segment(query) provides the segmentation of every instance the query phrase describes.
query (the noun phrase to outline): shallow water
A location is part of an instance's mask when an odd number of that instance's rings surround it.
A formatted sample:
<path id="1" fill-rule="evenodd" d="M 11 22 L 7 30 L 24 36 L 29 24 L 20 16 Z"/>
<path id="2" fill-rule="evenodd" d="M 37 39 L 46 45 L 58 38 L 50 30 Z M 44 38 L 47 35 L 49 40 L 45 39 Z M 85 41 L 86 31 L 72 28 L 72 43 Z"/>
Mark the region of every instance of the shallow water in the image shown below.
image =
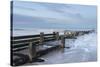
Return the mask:
<path id="1" fill-rule="evenodd" d="M 39 57 L 45 60 L 45 62 L 38 62 L 32 63 L 33 65 L 36 64 L 36 65 L 43 64 L 57 64 L 66 63 L 70 63 L 85 62 L 90 62 L 98 60 L 97 59 L 97 40 L 96 33 L 89 33 L 91 34 L 87 34 L 83 36 L 78 37 L 75 41 L 75 39 L 66 39 L 66 46 L 70 46 L 70 49 L 65 48 L 63 49 L 58 49 L 49 53 L 48 54 L 41 57 Z M 30 66 L 30 63 L 29 64 Z"/>

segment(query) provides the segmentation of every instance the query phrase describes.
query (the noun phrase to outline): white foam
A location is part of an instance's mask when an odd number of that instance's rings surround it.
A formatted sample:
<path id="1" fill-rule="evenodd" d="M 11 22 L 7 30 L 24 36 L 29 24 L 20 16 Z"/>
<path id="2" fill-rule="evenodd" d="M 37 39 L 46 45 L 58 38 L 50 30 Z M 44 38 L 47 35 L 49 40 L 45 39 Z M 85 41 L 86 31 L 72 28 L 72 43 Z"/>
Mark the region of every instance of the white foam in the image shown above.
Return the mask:
<path id="1" fill-rule="evenodd" d="M 74 41 L 71 43 L 68 44 L 70 45 L 66 44 L 67 45 L 72 47 L 67 51 L 70 52 L 71 57 L 73 54 L 73 60 L 75 58 L 79 61 L 96 61 L 97 59 L 97 36 L 96 35 L 98 34 L 94 33 L 89 33 L 91 34 L 87 34 L 79 37 Z M 78 58 L 81 57 L 81 59 Z M 75 57 L 76 56 L 78 57 Z"/>
<path id="2" fill-rule="evenodd" d="M 97 45 L 97 40 L 96 33 L 89 33 L 91 34 L 87 34 L 83 36 L 77 38 L 77 40 L 73 43 L 75 44 L 73 44 L 75 48 L 81 48 L 86 50 L 87 51 L 96 51 Z"/>

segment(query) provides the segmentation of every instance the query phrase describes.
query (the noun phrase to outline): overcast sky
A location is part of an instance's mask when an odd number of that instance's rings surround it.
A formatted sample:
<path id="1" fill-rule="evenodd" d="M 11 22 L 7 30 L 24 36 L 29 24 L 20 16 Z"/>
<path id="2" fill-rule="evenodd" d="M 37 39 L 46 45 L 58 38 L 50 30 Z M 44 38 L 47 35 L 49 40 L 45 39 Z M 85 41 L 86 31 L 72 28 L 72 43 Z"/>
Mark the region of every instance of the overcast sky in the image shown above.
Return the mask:
<path id="1" fill-rule="evenodd" d="M 64 4 L 50 3 L 46 3 L 32 2 L 16 1 L 14 1 L 13 4 L 13 24 L 15 25 L 12 25 L 16 28 L 41 28 L 56 29 L 54 28 L 59 29 L 82 29 L 86 28 L 85 29 L 89 28 L 93 29 L 96 28 L 97 19 L 97 15 L 96 14 L 97 11 L 96 8 L 97 10 L 96 6 L 80 5 L 68 4 Z"/>

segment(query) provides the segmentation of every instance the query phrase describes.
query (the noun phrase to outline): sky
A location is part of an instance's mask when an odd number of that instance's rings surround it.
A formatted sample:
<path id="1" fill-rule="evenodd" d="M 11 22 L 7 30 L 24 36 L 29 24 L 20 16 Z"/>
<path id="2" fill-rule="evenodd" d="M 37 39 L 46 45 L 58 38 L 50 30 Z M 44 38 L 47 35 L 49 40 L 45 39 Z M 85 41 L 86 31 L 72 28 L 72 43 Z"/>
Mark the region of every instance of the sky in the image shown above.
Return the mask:
<path id="1" fill-rule="evenodd" d="M 14 1 L 13 4 L 13 28 L 17 28 L 15 29 L 20 28 L 18 29 L 23 28 L 34 28 L 49 29 L 96 29 L 97 19 L 97 8 L 96 6 L 88 5 L 83 5 L 69 4 L 65 4 L 51 3 L 35 2 L 25 1 L 27 2 L 23 1 Z"/>

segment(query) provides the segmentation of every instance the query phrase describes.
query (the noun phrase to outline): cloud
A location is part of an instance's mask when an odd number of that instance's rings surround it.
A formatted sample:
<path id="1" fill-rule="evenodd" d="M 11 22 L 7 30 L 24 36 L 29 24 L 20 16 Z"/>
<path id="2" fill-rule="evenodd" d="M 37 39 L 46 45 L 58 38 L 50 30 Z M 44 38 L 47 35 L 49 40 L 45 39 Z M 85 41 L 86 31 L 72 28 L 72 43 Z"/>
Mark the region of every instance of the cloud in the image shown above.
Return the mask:
<path id="1" fill-rule="evenodd" d="M 73 19 L 74 20 L 78 20 L 82 18 L 82 15 L 78 12 L 80 11 L 75 10 L 75 8 L 74 8 L 70 5 L 62 4 L 58 4 L 44 3 L 37 3 L 23 2 L 18 2 L 14 4 L 15 8 L 14 6 L 14 12 L 15 14 L 19 14 L 29 16 L 36 17 L 47 18 L 51 18 L 56 20 L 57 19 L 63 20 L 66 21 L 64 20 L 68 21 Z"/>
<path id="2" fill-rule="evenodd" d="M 61 9 L 66 9 L 70 8 L 70 6 L 63 4 L 59 4 L 51 3 L 53 4 L 49 3 L 40 3 L 39 5 L 43 6 L 49 10 L 52 11 L 54 11 L 60 13 L 62 13 L 65 12 Z"/>
<path id="3" fill-rule="evenodd" d="M 14 9 L 13 13 L 14 15 L 14 23 L 17 24 L 24 24 L 28 25 L 27 24 L 32 27 L 36 27 L 37 24 L 37 27 L 46 28 L 79 28 L 79 27 L 81 28 L 82 26 L 93 27 L 93 26 L 96 27 L 96 9 L 94 7 L 90 6 L 84 6 L 76 5 L 78 6 L 67 4 L 69 5 L 63 4 L 59 4 L 43 3 L 37 3 L 25 2 L 21 1 L 23 2 L 17 2 L 13 5 L 15 6 Z M 90 24 L 92 23 L 92 25 L 88 25 Z"/>

